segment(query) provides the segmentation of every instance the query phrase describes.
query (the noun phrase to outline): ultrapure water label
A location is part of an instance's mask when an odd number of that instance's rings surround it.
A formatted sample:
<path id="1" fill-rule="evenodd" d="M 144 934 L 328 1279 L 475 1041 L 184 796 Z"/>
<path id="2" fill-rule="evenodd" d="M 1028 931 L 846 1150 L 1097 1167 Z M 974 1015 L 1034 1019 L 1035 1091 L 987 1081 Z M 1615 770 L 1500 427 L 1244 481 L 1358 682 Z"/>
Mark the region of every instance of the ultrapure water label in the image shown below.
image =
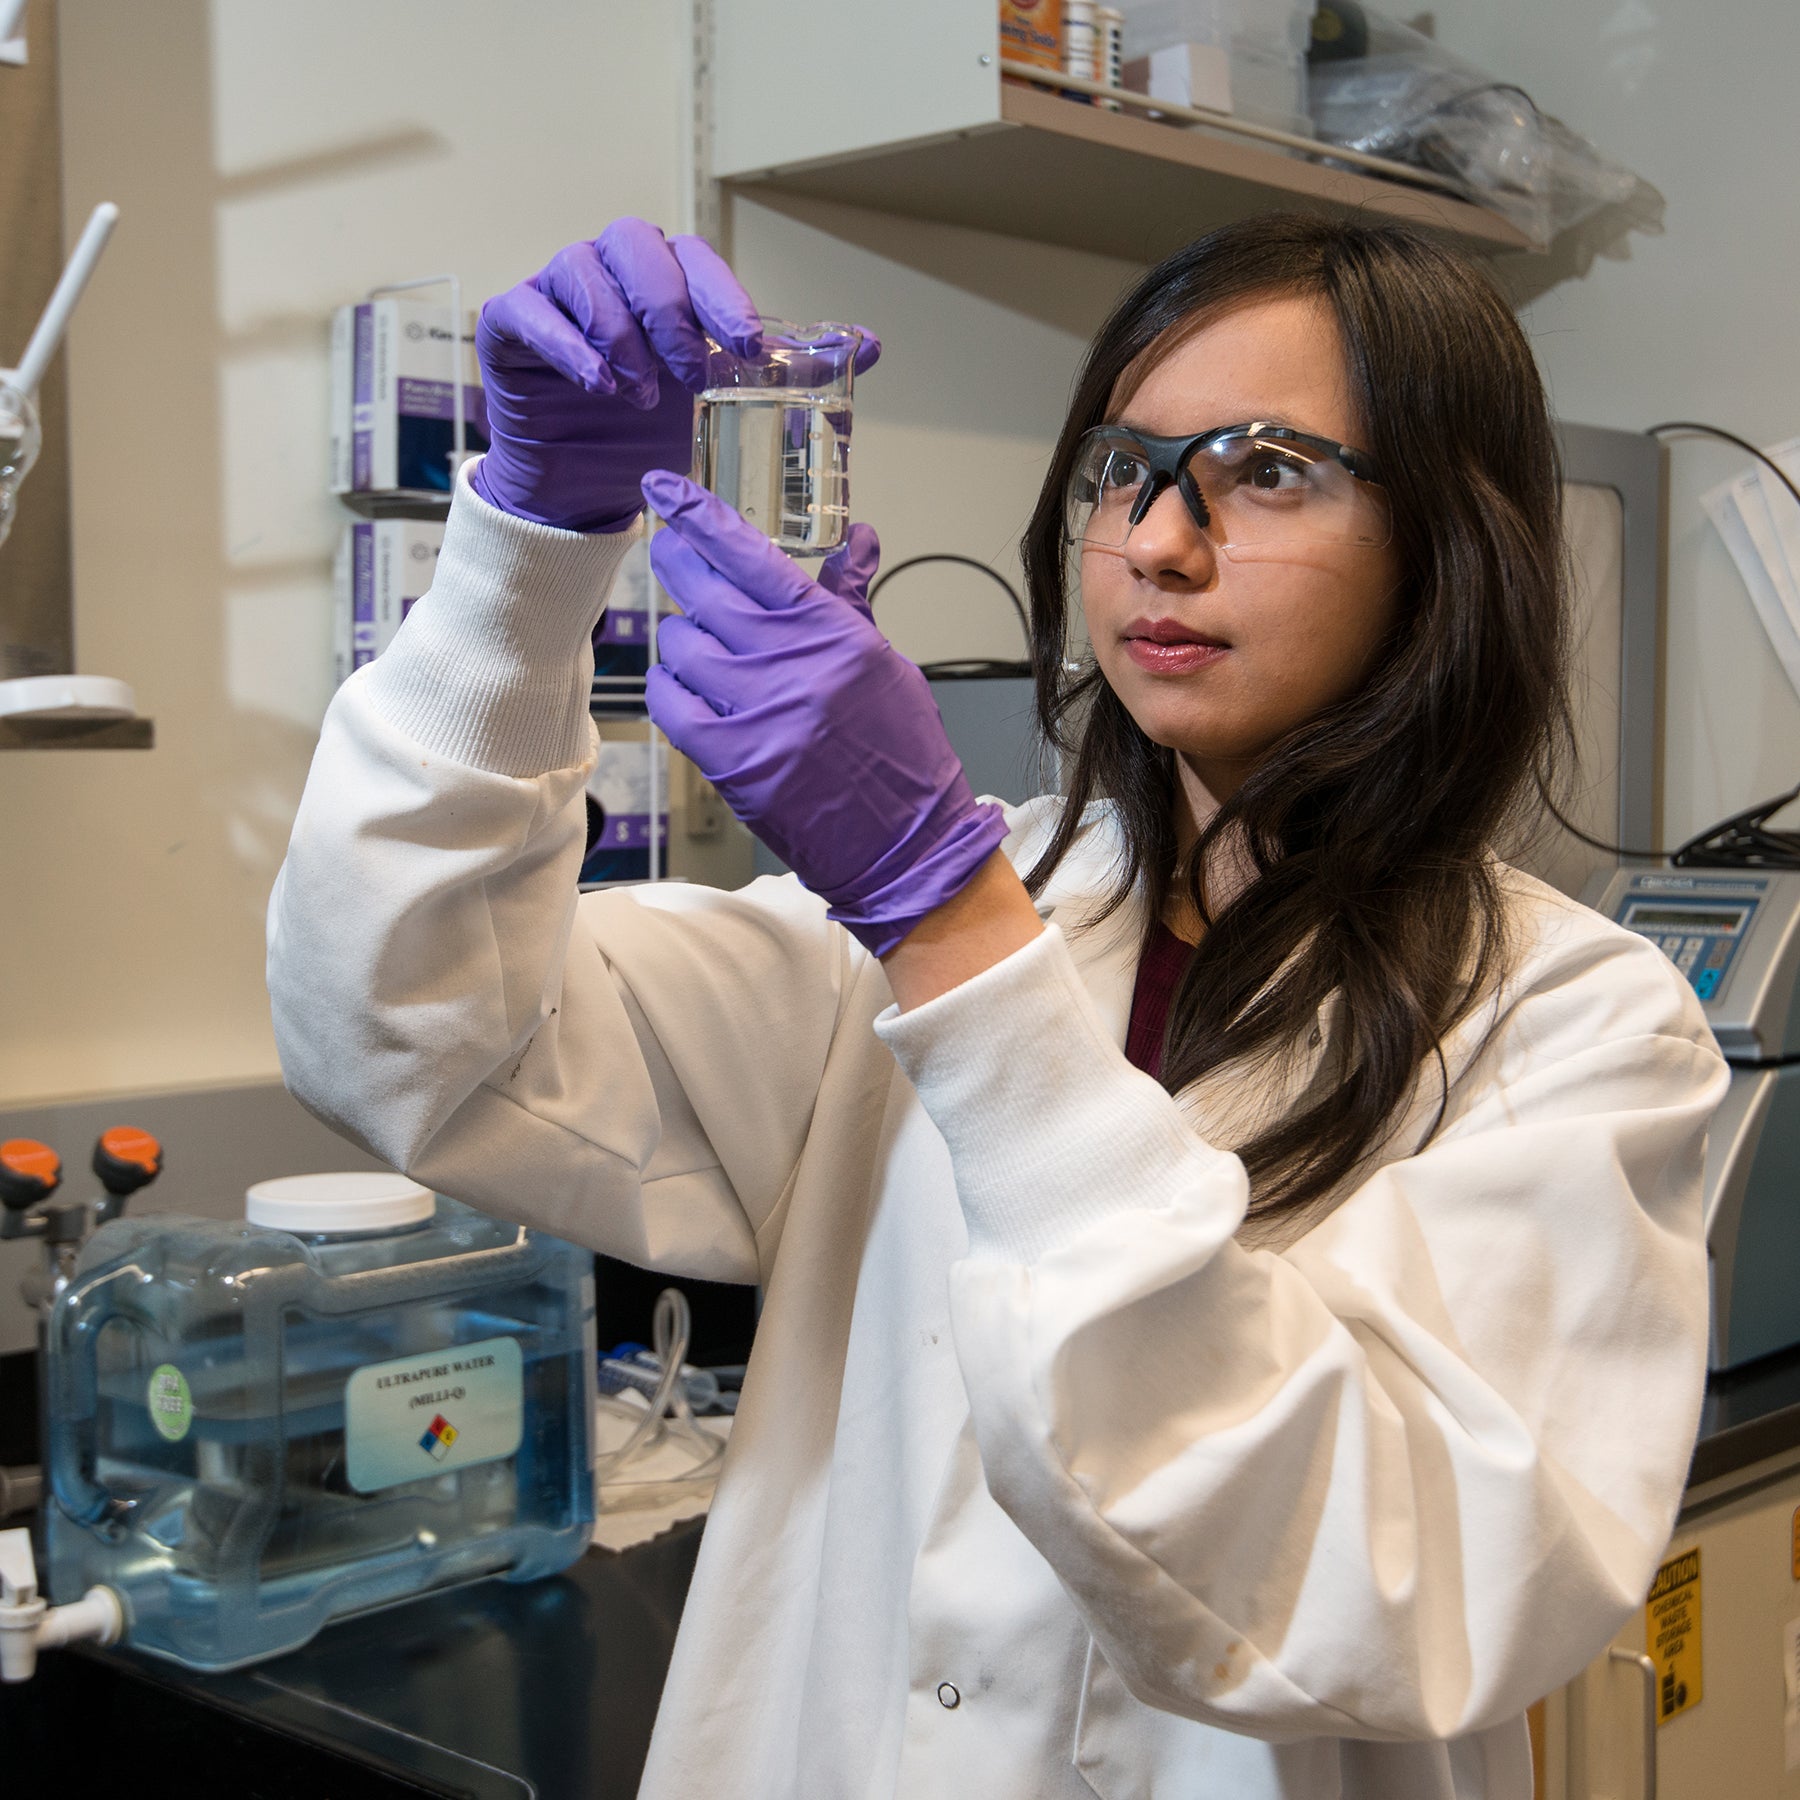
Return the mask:
<path id="1" fill-rule="evenodd" d="M 345 1392 L 346 1475 L 353 1490 L 367 1493 L 513 1455 L 521 1443 L 523 1402 L 522 1358 L 518 1342 L 509 1336 L 358 1368 L 349 1378 Z"/>

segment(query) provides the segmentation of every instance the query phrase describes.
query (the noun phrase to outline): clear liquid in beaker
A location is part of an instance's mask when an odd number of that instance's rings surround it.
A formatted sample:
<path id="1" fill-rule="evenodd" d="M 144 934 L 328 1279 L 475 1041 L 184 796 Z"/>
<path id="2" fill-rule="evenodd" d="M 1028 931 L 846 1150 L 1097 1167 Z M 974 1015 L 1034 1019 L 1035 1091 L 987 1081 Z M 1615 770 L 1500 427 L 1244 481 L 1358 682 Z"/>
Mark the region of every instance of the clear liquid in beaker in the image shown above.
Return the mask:
<path id="1" fill-rule="evenodd" d="M 798 556 L 825 555 L 843 543 L 849 522 L 847 469 L 851 413 L 845 394 L 733 387 L 702 392 L 696 430 L 695 480 L 731 505 L 786 552 Z"/>

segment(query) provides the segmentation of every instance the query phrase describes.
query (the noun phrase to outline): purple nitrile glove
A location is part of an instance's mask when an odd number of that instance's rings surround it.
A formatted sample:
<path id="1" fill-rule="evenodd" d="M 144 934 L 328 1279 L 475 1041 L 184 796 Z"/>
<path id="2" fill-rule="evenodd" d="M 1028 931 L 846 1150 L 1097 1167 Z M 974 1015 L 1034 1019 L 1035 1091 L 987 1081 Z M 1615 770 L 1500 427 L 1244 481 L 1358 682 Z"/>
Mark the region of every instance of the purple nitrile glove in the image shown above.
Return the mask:
<path id="1" fill-rule="evenodd" d="M 647 221 L 627 217 L 608 226 L 597 241 L 570 244 L 537 275 L 485 303 L 476 330 L 491 445 L 471 477 L 482 498 L 513 515 L 578 532 L 623 530 L 641 509 L 640 481 L 650 469 L 686 471 L 692 457 L 693 397 L 705 383 L 706 333 L 738 355 L 755 356 L 762 340 L 757 309 L 718 254 L 699 236 L 669 238 Z M 859 371 L 877 360 L 880 344 L 871 336 L 857 357 Z"/>
<path id="2" fill-rule="evenodd" d="M 472 475 L 481 497 L 518 517 L 580 531 L 623 530 L 641 509 L 640 480 L 652 468 L 685 469 L 691 460 L 692 396 L 704 383 L 707 332 L 737 352 L 753 355 L 761 344 L 756 307 L 709 244 L 694 236 L 668 239 L 648 221 L 626 218 L 609 225 L 597 241 L 568 245 L 539 274 L 485 303 L 477 326 L 476 347 L 482 365 L 491 447 Z"/>
<path id="3" fill-rule="evenodd" d="M 1006 835 L 1000 807 L 976 802 L 920 669 L 897 653 L 873 622 L 863 595 L 879 556 L 874 532 L 860 525 L 815 580 L 724 502 L 680 476 L 652 472 L 643 493 L 669 527 L 651 541 L 651 567 L 684 613 L 659 627 L 660 665 L 650 670 L 647 697 L 651 717 L 678 750 L 695 763 L 741 821 L 774 850 L 875 955 L 887 955 L 927 913 L 962 890 Z"/>

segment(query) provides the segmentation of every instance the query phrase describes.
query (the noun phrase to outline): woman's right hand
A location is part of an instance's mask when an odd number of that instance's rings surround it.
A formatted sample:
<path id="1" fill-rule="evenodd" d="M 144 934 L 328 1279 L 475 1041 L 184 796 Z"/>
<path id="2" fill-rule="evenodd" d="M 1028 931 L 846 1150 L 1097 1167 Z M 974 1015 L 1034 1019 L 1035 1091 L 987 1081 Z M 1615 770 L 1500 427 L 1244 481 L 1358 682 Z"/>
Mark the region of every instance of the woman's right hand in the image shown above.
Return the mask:
<path id="1" fill-rule="evenodd" d="M 563 529 L 601 533 L 626 529 L 642 506 L 641 481 L 653 469 L 686 473 L 691 461 L 693 397 L 705 384 L 706 334 L 741 356 L 760 349 L 760 322 L 754 304 L 716 251 L 696 235 L 669 238 L 646 220 L 626 218 L 610 224 L 597 240 L 568 245 L 537 275 L 485 303 L 476 328 L 476 347 L 483 373 L 490 447 L 472 474 L 482 498 L 513 515 Z"/>

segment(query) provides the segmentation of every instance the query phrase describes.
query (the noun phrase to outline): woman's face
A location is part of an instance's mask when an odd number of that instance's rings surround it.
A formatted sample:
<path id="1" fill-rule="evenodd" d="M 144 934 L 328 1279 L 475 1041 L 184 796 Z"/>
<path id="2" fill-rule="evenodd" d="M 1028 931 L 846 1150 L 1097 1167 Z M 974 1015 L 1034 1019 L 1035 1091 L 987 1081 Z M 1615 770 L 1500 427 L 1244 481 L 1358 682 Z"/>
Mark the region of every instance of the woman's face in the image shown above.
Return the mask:
<path id="1" fill-rule="evenodd" d="M 1118 551 L 1083 549 L 1080 590 L 1090 641 L 1105 679 L 1150 740 L 1176 750 L 1216 802 L 1226 799 L 1285 734 L 1356 690 L 1370 672 L 1395 618 L 1399 569 L 1395 550 L 1348 543 L 1308 544 L 1303 561 L 1231 560 L 1201 531 L 1178 491 L 1166 487 Z M 1150 435 L 1179 437 L 1253 420 L 1270 421 L 1363 449 L 1363 425 L 1352 403 L 1339 333 L 1330 311 L 1312 298 L 1277 297 L 1246 302 L 1195 330 L 1159 361 L 1113 417 Z"/>

